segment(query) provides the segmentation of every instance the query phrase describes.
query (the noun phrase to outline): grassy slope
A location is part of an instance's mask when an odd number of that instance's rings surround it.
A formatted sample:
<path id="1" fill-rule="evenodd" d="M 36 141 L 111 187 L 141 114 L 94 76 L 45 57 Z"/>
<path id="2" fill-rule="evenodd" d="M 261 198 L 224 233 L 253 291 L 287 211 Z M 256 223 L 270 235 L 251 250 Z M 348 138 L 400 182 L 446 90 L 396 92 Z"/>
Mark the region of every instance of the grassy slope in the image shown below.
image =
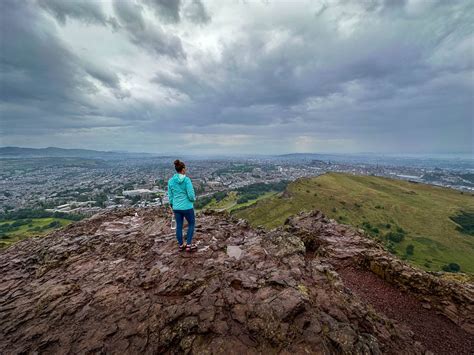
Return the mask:
<path id="1" fill-rule="evenodd" d="M 463 194 L 454 190 L 384 178 L 331 173 L 314 178 L 300 180 L 289 185 L 286 193 L 289 197 L 275 196 L 258 202 L 247 209 L 235 212 L 238 217 L 246 218 L 254 225 L 262 225 L 270 229 L 282 224 L 287 217 L 302 210 L 319 209 L 329 216 L 343 223 L 360 227 L 365 220 L 380 229 L 380 236 L 398 226 L 409 232 L 404 241 L 396 245 L 397 254 L 404 255 L 406 246 L 412 243 L 415 247 L 414 255 L 409 257 L 410 261 L 428 270 L 440 270 L 441 266 L 454 261 L 461 265 L 462 271 L 474 273 L 474 237 L 456 231 L 456 224 L 449 218 L 461 209 L 474 210 L 474 198 L 469 194 Z M 392 225 L 391 229 L 384 227 L 388 222 Z M 428 262 L 431 267 L 424 266 Z"/>
<path id="2" fill-rule="evenodd" d="M 16 230 L 6 233 L 10 237 L 5 239 L 0 239 L 0 247 L 9 245 L 15 242 L 28 237 L 38 235 L 42 235 L 46 234 L 57 228 L 49 228 L 45 230 L 41 231 L 30 231 L 28 230 L 37 227 L 42 227 L 46 226 L 52 222 L 57 221 L 61 223 L 61 227 L 65 226 L 73 222 L 73 221 L 60 218 L 32 218 L 32 226 L 25 225 L 19 226 Z M 8 220 L 6 221 L 0 222 L 0 224 L 10 223 L 15 222 L 12 220 Z"/>
<path id="3" fill-rule="evenodd" d="M 274 191 L 270 191 L 260 195 L 257 199 L 253 199 L 243 203 L 237 203 L 228 209 L 229 212 L 233 212 L 233 211 L 243 207 L 248 207 L 256 203 L 257 201 L 268 198 L 272 196 L 274 196 L 279 193 Z"/>
<path id="4" fill-rule="evenodd" d="M 222 210 L 226 210 L 230 212 L 241 207 L 245 206 L 249 206 L 253 204 L 257 201 L 262 199 L 267 198 L 276 194 L 276 192 L 268 192 L 260 196 L 256 199 L 250 200 L 244 203 L 237 203 L 237 192 L 231 190 L 226 197 L 222 200 L 218 202 L 214 199 L 208 204 L 203 208 L 205 209 Z"/>

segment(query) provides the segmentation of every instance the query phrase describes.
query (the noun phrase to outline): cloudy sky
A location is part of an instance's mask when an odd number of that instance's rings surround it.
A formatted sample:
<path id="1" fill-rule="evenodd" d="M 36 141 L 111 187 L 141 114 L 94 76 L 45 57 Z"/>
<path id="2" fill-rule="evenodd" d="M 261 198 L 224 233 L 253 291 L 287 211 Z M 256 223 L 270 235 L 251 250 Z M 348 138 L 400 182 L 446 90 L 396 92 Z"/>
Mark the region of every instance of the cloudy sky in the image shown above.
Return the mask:
<path id="1" fill-rule="evenodd" d="M 0 146 L 58 147 L 172 153 L 280 153 L 299 152 L 468 153 L 473 151 L 474 90 L 474 1 L 440 0 L 281 1 L 195 0 L 0 0 Z"/>

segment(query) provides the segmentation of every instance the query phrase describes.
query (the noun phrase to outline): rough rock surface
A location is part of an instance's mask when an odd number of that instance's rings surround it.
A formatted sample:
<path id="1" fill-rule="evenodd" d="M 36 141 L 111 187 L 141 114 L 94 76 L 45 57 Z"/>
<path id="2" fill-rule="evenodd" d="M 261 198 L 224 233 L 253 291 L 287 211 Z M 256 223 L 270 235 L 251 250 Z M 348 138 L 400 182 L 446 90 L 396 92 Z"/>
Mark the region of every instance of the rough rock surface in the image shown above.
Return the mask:
<path id="1" fill-rule="evenodd" d="M 357 265 L 365 269 L 369 269 L 386 281 L 416 296 L 424 303 L 425 307 L 433 308 L 442 313 L 470 334 L 474 334 L 474 288 L 472 284 L 466 283 L 461 283 L 440 278 L 416 268 L 402 261 L 383 249 L 381 245 L 348 226 L 339 224 L 333 220 L 327 219 L 319 210 L 309 213 L 303 213 L 288 219 L 286 223 L 287 229 L 300 236 L 313 251 L 324 260 L 339 268 L 351 265 Z"/>
<path id="2" fill-rule="evenodd" d="M 198 215 L 195 240 L 200 250 L 192 255 L 178 251 L 169 219 L 161 209 L 129 209 L 102 214 L 69 226 L 46 237 L 27 239 L 0 252 L 0 353 L 115 353 L 119 354 L 190 353 L 218 353 L 241 354 L 245 353 L 388 354 L 424 354 L 426 347 L 417 341 L 412 330 L 378 311 L 367 301 L 350 290 L 336 271 L 341 266 L 359 265 L 372 268 L 371 262 L 378 259 L 370 253 L 383 255 L 384 251 L 353 231 L 333 223 L 318 213 L 301 214 L 289 221 L 285 227 L 270 232 L 250 228 L 246 222 L 221 214 Z M 455 293 L 459 303 L 447 293 L 451 289 L 445 284 L 446 294 L 436 289 L 435 296 L 429 298 L 427 293 L 419 292 L 435 306 L 445 301 L 455 305 L 446 315 L 457 314 L 456 323 L 470 330 L 470 315 L 460 314 L 460 310 L 472 310 L 465 297 L 472 297 L 472 290 L 466 289 Z M 374 268 L 386 278 L 407 286 L 412 279 L 414 291 L 422 290 L 425 284 L 407 272 L 403 264 L 401 271 L 403 278 L 395 277 L 390 267 Z M 350 236 L 361 239 L 348 250 L 335 247 Z M 420 272 L 422 278 L 431 276 Z"/>

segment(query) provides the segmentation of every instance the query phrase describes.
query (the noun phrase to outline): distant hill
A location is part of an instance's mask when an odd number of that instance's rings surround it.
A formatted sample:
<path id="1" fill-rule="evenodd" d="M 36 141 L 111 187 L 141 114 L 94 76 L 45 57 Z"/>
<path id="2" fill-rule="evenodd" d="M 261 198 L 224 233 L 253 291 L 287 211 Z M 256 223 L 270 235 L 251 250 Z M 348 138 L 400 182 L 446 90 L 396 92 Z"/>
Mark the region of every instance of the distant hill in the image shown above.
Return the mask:
<path id="1" fill-rule="evenodd" d="M 287 217 L 303 210 L 319 209 L 338 222 L 365 229 L 370 236 L 383 242 L 394 253 L 427 270 L 440 271 L 442 267 L 452 263 L 460 265 L 462 271 L 474 274 L 474 238 L 472 234 L 472 223 L 468 222 L 474 218 L 474 199 L 472 195 L 450 189 L 372 176 L 358 176 L 336 173 L 330 173 L 315 178 L 301 179 L 288 185 L 286 191 L 279 195 L 266 198 L 247 208 L 235 212 L 236 216 L 248 219 L 252 225 L 261 225 L 271 228 L 282 225 Z"/>
<path id="2" fill-rule="evenodd" d="M 33 157 L 70 157 L 93 158 L 119 158 L 137 156 L 151 157 L 154 154 L 144 153 L 114 152 L 112 151 L 102 151 L 83 149 L 67 149 L 54 147 L 40 148 L 5 147 L 0 147 L 0 157 L 13 157 L 17 158 L 26 157 L 30 158 Z"/>

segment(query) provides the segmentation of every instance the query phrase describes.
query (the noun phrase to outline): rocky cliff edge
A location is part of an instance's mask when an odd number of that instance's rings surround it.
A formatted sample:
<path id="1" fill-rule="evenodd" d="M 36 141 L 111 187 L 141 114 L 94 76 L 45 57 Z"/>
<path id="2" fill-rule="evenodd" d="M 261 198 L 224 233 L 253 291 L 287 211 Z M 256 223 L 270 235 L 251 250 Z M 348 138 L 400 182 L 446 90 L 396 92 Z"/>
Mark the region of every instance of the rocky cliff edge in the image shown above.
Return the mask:
<path id="1" fill-rule="evenodd" d="M 358 354 L 413 354 L 446 353 L 469 354 L 473 349 L 473 286 L 443 280 L 407 265 L 390 255 L 379 245 L 349 227 L 340 225 L 316 211 L 297 215 L 287 220 L 285 226 L 269 232 L 251 228 L 246 222 L 221 213 L 198 214 L 195 237 L 198 253 L 178 252 L 169 217 L 162 209 L 128 209 L 101 214 L 69 226 L 48 236 L 28 239 L 0 252 L 0 354 L 25 353 L 109 353 L 123 354 L 186 353 L 269 354 L 273 353 Z M 422 330 L 417 324 L 427 324 Z"/>

